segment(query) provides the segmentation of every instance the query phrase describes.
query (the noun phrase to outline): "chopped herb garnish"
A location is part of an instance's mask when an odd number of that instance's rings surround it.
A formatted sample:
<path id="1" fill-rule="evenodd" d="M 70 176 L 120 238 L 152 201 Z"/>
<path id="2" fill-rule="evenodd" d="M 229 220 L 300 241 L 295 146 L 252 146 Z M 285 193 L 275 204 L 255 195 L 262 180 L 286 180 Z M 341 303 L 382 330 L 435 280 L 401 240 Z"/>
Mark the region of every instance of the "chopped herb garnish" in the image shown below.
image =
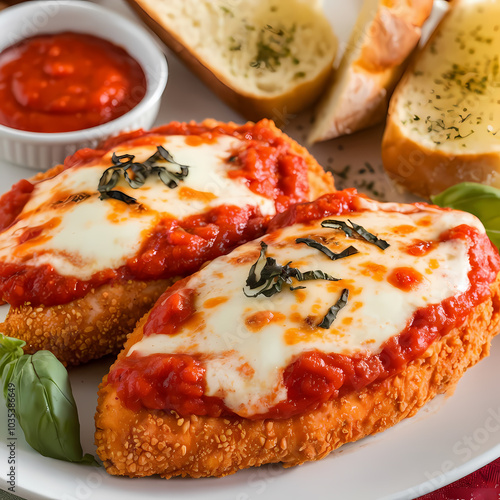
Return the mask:
<path id="1" fill-rule="evenodd" d="M 361 226 L 349 220 L 347 221 L 351 224 L 351 228 L 345 221 L 333 220 L 325 220 L 321 222 L 322 227 L 342 230 L 349 237 L 354 238 L 358 237 L 366 241 L 375 245 L 383 250 L 390 246 L 385 240 L 380 239 L 365 229 Z"/>
<path id="2" fill-rule="evenodd" d="M 334 305 L 330 307 L 327 313 L 324 317 L 322 321 L 318 325 L 319 328 L 329 329 L 336 318 L 338 313 L 342 308 L 346 306 L 349 294 L 349 289 L 343 289 L 340 297 Z"/>
<path id="3" fill-rule="evenodd" d="M 102 192 L 100 198 L 101 200 L 110 199 L 115 199 L 115 200 L 123 202 L 130 205 L 131 204 L 135 204 L 137 203 L 136 199 L 120 191 L 112 190 L 110 191 Z"/>
<path id="4" fill-rule="evenodd" d="M 339 253 L 334 252 L 324 245 L 317 241 L 313 239 L 309 238 L 297 238 L 295 243 L 304 243 L 310 247 L 314 248 L 318 250 L 324 254 L 332 260 L 338 260 L 355 254 L 360 252 L 354 247 L 350 246 Z"/>
<path id="5" fill-rule="evenodd" d="M 165 185 L 171 189 L 177 188 L 179 182 L 185 178 L 189 172 L 189 166 L 178 164 L 166 149 L 161 146 L 157 146 L 157 151 L 142 163 L 134 161 L 135 156 L 130 154 L 117 155 L 113 152 L 112 159 L 113 165 L 105 170 L 100 179 L 98 187 L 101 200 L 112 198 L 130 204 L 136 203 L 136 199 L 120 191 L 113 190 L 120 179 L 121 174 L 133 190 L 143 186 L 147 179 L 150 175 L 157 174 L 160 179 Z M 166 164 L 174 165 L 179 168 L 179 171 L 172 171 L 167 168 Z"/>
<path id="6" fill-rule="evenodd" d="M 220 9 L 226 14 L 230 15 L 230 17 L 234 17 L 234 15 L 232 11 L 228 8 L 224 6 L 220 6 Z"/>
<path id="7" fill-rule="evenodd" d="M 345 180 L 346 180 L 349 172 L 351 168 L 351 165 L 345 165 L 343 169 L 340 171 L 333 171 L 332 169 L 333 174 L 337 177 L 339 177 Z"/>
<path id="8" fill-rule="evenodd" d="M 255 297 L 262 295 L 269 297 L 281 292 L 283 284 L 293 285 L 292 277 L 299 281 L 315 280 L 322 279 L 332 281 L 337 281 L 339 280 L 320 270 L 302 272 L 295 268 L 289 266 L 290 262 L 283 266 L 278 264 L 274 258 L 266 257 L 267 244 L 261 240 L 261 251 L 258 259 L 251 267 L 245 284 L 252 290 L 263 287 L 252 295 L 247 293 L 243 290 L 247 297 Z M 260 272 L 259 278 L 256 272 L 257 266 L 266 260 Z M 295 290 L 299 288 L 291 286 L 290 290 Z"/>
<path id="9" fill-rule="evenodd" d="M 264 68 L 273 72 L 276 71 L 276 67 L 281 65 L 281 60 L 289 56 L 296 65 L 299 61 L 291 54 L 290 46 L 294 39 L 296 28 L 296 24 L 292 25 L 290 29 L 276 28 L 268 24 L 260 30 L 259 37 L 257 43 L 257 52 L 255 58 L 250 62 L 250 66 L 254 68 Z"/>

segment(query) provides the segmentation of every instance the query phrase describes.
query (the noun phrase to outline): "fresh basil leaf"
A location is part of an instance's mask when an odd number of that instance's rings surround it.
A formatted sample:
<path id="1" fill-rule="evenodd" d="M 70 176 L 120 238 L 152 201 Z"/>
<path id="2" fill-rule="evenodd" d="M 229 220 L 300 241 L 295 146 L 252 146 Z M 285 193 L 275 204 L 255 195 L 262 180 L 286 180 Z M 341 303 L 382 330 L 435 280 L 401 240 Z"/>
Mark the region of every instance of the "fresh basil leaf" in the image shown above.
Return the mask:
<path id="1" fill-rule="evenodd" d="M 157 149 L 157 154 L 158 154 L 164 159 L 168 162 L 179 167 L 180 168 L 180 172 L 176 173 L 175 175 L 180 179 L 187 176 L 189 172 L 189 167 L 186 165 L 179 164 L 179 163 L 175 161 L 171 154 L 162 146 L 158 146 Z"/>
<path id="2" fill-rule="evenodd" d="M 146 169 L 143 164 L 137 163 L 131 163 L 127 169 L 124 169 L 124 175 L 125 179 L 128 183 L 133 189 L 137 189 L 143 186 L 148 176 L 148 173 Z M 132 178 L 129 173 L 129 169 L 132 173 Z"/>
<path id="3" fill-rule="evenodd" d="M 102 200 L 107 199 L 113 199 L 124 202 L 130 205 L 131 204 L 135 204 L 137 203 L 136 199 L 120 191 L 111 190 L 113 191 L 108 191 L 101 193 L 100 199 Z"/>
<path id="4" fill-rule="evenodd" d="M 110 167 L 104 171 L 100 179 L 98 186 L 98 191 L 101 193 L 106 192 L 114 188 L 118 182 L 120 177 L 118 170 L 114 167 Z"/>
<path id="5" fill-rule="evenodd" d="M 439 194 L 431 197 L 432 202 L 437 205 L 441 206 L 469 212 L 478 217 L 485 227 L 488 236 L 495 245 L 500 249 L 500 189 L 477 183 L 472 183 L 468 182 L 458 184 L 451 187 Z"/>
<path id="6" fill-rule="evenodd" d="M 156 170 L 159 178 L 165 185 L 171 189 L 177 188 L 178 184 L 178 183 L 175 177 L 174 178 L 174 174 L 163 168 L 160 168 Z"/>
<path id="7" fill-rule="evenodd" d="M 384 250 L 390 246 L 388 242 L 382 239 L 381 239 L 369 232 L 361 226 L 355 223 L 348 219 L 349 222 L 358 235 L 366 241 L 373 244 L 383 250 Z"/>
<path id="8" fill-rule="evenodd" d="M 261 274 L 261 278 L 257 280 L 256 271 L 257 266 L 262 259 L 265 259 L 265 254 L 268 247 L 264 241 L 260 242 L 261 249 L 259 257 L 255 263 L 251 266 L 248 277 L 247 276 L 246 284 L 250 289 L 254 289 L 261 286 L 265 283 L 265 279 L 263 279 Z"/>
<path id="9" fill-rule="evenodd" d="M 353 228 L 349 226 L 346 222 L 337 220 L 332 220 L 328 219 L 330 220 L 324 220 L 321 222 L 321 226 L 327 228 L 335 229 L 339 229 L 343 231 L 346 235 L 347 236 L 351 238 L 355 238 L 356 234 L 353 229 Z"/>
<path id="10" fill-rule="evenodd" d="M 16 338 L 7 337 L 1 334 L 0 335 L 0 372 L 2 383 L 4 399 L 7 400 L 8 386 L 11 380 L 14 367 L 18 359 L 24 355 L 23 349 L 25 342 Z"/>
<path id="11" fill-rule="evenodd" d="M 329 329 L 336 318 L 338 313 L 342 308 L 346 306 L 349 294 L 349 289 L 343 289 L 340 297 L 334 305 L 330 307 L 327 313 L 323 319 L 317 326 L 324 329 Z"/>
<path id="12" fill-rule="evenodd" d="M 50 351 L 39 351 L 33 355 L 24 354 L 22 348 L 25 343 L 17 339 L 6 337 L 0 334 L 0 374 L 3 387 L 15 387 L 15 415 L 29 445 L 44 456 L 74 462 L 98 465 L 94 457 L 88 454 L 83 456 L 80 440 L 80 429 L 77 410 L 66 369 Z M 4 389 L 4 395 L 7 401 L 7 394 Z"/>
<path id="13" fill-rule="evenodd" d="M 298 281 L 317 280 L 339 281 L 340 279 L 332 276 L 320 270 L 315 270 L 307 271 L 302 273 L 297 269 L 293 268 L 289 268 L 290 270 L 290 275 L 296 278 Z"/>
<path id="14" fill-rule="evenodd" d="M 270 297 L 281 292 L 284 283 L 291 285 L 293 284 L 292 278 L 301 281 L 322 279 L 332 281 L 340 280 L 320 270 L 307 271 L 303 273 L 298 269 L 291 267 L 289 262 L 283 266 L 277 263 L 275 259 L 271 257 L 266 257 L 265 253 L 268 247 L 266 243 L 261 240 L 261 251 L 257 260 L 251 267 L 245 284 L 252 290 L 263 287 L 254 294 L 249 294 L 243 289 L 244 294 L 248 297 L 255 297 L 262 295 L 266 297 Z M 257 279 L 257 266 L 261 263 L 264 258 L 265 262 L 260 271 L 260 275 Z M 301 288 L 290 286 L 291 291 Z"/>
<path id="15" fill-rule="evenodd" d="M 114 153 L 113 151 L 112 158 L 112 163 L 115 165 L 119 165 L 123 164 L 123 165 L 127 164 L 135 158 L 135 156 L 130 154 L 116 155 L 115 151 Z"/>
<path id="16" fill-rule="evenodd" d="M 323 253 L 332 260 L 338 260 L 355 254 L 360 252 L 354 247 L 350 246 L 339 253 L 334 252 L 324 245 L 317 241 L 313 239 L 309 238 L 297 238 L 295 243 L 303 243 L 309 246 L 318 250 Z"/>
<path id="17" fill-rule="evenodd" d="M 157 151 L 142 163 L 138 162 L 134 162 L 135 156 L 130 154 L 118 155 L 113 153 L 111 158 L 112 166 L 105 170 L 100 179 L 98 186 L 101 200 L 110 199 L 115 199 L 130 204 L 136 203 L 136 199 L 119 191 L 112 191 L 119 181 L 121 173 L 130 187 L 137 189 L 143 186 L 150 175 L 156 174 L 165 185 L 171 189 L 176 188 L 181 180 L 183 180 L 189 173 L 189 167 L 178 163 L 174 160 L 171 154 L 162 146 L 157 146 Z M 171 172 L 164 164 L 166 163 L 174 165 L 180 170 Z"/>
<path id="18" fill-rule="evenodd" d="M 326 220 L 322 221 L 321 226 L 327 228 L 339 229 L 343 231 L 348 237 L 353 238 L 357 237 L 362 239 L 370 243 L 375 245 L 381 249 L 384 250 L 390 246 L 388 242 L 382 239 L 381 239 L 369 232 L 364 228 L 348 219 L 348 221 L 351 225 L 351 228 L 345 221 L 335 220 Z"/>

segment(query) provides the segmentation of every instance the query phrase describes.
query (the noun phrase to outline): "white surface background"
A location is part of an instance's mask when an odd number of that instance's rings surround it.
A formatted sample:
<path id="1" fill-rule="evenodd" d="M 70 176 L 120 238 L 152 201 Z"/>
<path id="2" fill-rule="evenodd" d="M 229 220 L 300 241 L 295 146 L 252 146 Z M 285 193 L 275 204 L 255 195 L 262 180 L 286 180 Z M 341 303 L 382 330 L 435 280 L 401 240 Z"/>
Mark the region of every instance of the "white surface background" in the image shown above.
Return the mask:
<path id="1" fill-rule="evenodd" d="M 156 478 L 132 479 L 111 477 L 101 469 L 65 463 L 40 456 L 26 445 L 21 430 L 17 429 L 17 494 L 28 499 L 56 499 L 135 500 L 139 499 L 228 500 L 266 500 L 288 498 L 335 498 L 343 500 L 396 499 L 414 498 L 459 478 L 500 456 L 500 393 L 497 381 L 500 377 L 500 339 L 493 343 L 491 356 L 469 371 L 460 382 L 453 397 L 438 397 L 416 416 L 383 433 L 344 447 L 321 461 L 290 469 L 275 465 L 246 470 L 225 478 L 215 479 L 175 479 L 168 481 Z M 410 200 L 407 196 L 397 191 L 383 175 L 380 158 L 380 141 L 383 129 L 379 127 L 355 135 L 316 146 L 310 149 L 322 165 L 336 172 L 342 172 L 350 164 L 348 178 L 336 177 L 337 187 L 365 186 L 371 182 L 381 198 L 389 200 Z M 226 106 L 201 83 L 172 55 L 166 50 L 169 64 L 169 78 L 157 124 L 175 120 L 201 120 L 208 117 L 243 122 L 242 118 Z M 94 453 L 93 438 L 97 386 L 113 359 L 106 359 L 71 371 L 70 376 L 80 415 L 82 441 L 85 452 Z M 361 0 L 346 2 L 326 2 L 327 11 L 339 37 L 342 48 L 353 24 Z M 0 489 L 7 489 L 6 409 L 0 404 Z M 33 171 L 0 163 L 0 192 L 6 191 L 18 178 L 31 176 Z M 285 130 L 303 145 L 310 117 L 307 113 L 299 117 L 288 116 L 289 123 Z M 121 0 L 103 0 L 96 2 L 130 16 L 135 17 Z M 367 172 L 365 161 L 375 168 L 375 173 Z M 6 314 L 5 305 L 0 312 Z"/>

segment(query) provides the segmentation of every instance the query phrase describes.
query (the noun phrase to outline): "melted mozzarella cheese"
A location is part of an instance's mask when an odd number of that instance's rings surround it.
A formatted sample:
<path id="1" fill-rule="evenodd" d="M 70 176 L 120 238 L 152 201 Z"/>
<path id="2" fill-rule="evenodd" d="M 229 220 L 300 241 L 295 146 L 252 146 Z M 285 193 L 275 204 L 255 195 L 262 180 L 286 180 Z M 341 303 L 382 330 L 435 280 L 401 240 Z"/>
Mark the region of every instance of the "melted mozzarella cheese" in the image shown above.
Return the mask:
<path id="1" fill-rule="evenodd" d="M 213 142 L 193 146 L 186 142 L 186 136 L 167 136 L 162 139 L 162 144 L 178 163 L 189 166 L 189 173 L 179 184 L 177 188 L 170 189 L 156 176 L 150 176 L 141 188 L 133 189 L 122 178 L 115 188 L 135 198 L 140 205 L 130 205 L 114 200 L 100 200 L 97 187 L 104 170 L 112 165 L 110 153 L 91 166 L 75 167 L 36 184 L 33 194 L 16 223 L 0 234 L 0 258 L 5 262 L 29 263 L 34 266 L 50 263 L 59 274 L 74 276 L 81 279 L 88 279 L 95 273 L 106 268 L 118 268 L 138 252 L 142 243 L 161 218 L 169 217 L 179 219 L 204 212 L 220 205 L 257 206 L 263 215 L 273 215 L 275 211 L 274 201 L 250 191 L 243 178 L 230 178 L 228 160 L 234 150 L 242 145 L 242 141 L 230 136 L 220 136 Z M 135 154 L 135 161 L 142 162 L 156 152 L 156 145 L 117 150 L 117 154 Z M 25 231 L 37 227 L 43 227 L 43 237 L 31 239 L 22 245 L 17 240 Z M 64 202 L 69 198 L 76 195 L 82 196 L 80 202 Z M 172 165 L 172 171 L 178 170 Z"/>
<path id="2" fill-rule="evenodd" d="M 195 308 L 200 316 L 195 323 L 189 323 L 174 335 L 156 334 L 145 337 L 130 349 L 129 354 L 182 353 L 202 355 L 206 369 L 207 395 L 221 397 L 231 410 L 242 416 L 262 413 L 287 397 L 282 378 L 283 370 L 301 353 L 316 349 L 328 353 L 377 353 L 384 342 L 404 329 L 417 309 L 466 291 L 469 286 L 468 273 L 470 269 L 467 243 L 459 239 L 440 242 L 426 255 L 417 257 L 407 252 L 406 247 L 417 239 L 426 241 L 437 240 L 442 232 L 463 223 L 484 229 L 473 215 L 458 212 L 427 209 L 395 212 L 384 211 L 384 204 L 378 204 L 379 210 L 332 217 L 337 220 L 351 220 L 390 243 L 385 251 L 362 240 L 349 238 L 341 230 L 322 228 L 320 222 L 289 227 L 262 238 L 268 245 L 266 256 L 273 257 L 281 265 L 288 263 L 302 271 L 319 269 L 341 279 L 337 281 L 316 280 L 292 283 L 307 287 L 292 291 L 286 285 L 281 292 L 270 297 L 248 297 L 242 292 L 255 293 L 244 286 L 251 266 L 259 258 L 260 248 L 258 241 L 241 246 L 230 254 L 214 261 L 190 278 L 185 286 L 196 290 Z M 408 266 L 423 275 L 421 283 L 411 291 L 403 291 L 390 283 L 387 278 L 393 269 Z M 352 244 L 360 253 L 333 261 L 319 251 L 295 240 L 300 237 L 311 238 L 321 242 L 337 254 Z M 317 326 L 330 308 L 339 298 L 344 287 L 350 291 L 348 301 L 328 330 Z"/>

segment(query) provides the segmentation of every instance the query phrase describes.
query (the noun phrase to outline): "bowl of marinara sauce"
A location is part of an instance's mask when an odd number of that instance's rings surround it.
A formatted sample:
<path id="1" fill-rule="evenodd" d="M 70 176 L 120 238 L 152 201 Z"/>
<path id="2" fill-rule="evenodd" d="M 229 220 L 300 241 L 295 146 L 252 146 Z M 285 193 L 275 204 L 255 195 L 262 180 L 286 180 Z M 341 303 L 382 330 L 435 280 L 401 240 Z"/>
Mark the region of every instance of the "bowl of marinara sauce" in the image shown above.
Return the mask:
<path id="1" fill-rule="evenodd" d="M 83 147 L 94 147 L 106 137 L 134 129 L 151 127 L 159 111 L 160 99 L 167 81 L 167 65 L 164 55 L 153 38 L 145 29 L 120 15 L 93 3 L 75 0 L 51 0 L 23 3 L 0 12 L 0 158 L 13 163 L 37 169 L 45 169 L 62 162 L 66 156 Z"/>

